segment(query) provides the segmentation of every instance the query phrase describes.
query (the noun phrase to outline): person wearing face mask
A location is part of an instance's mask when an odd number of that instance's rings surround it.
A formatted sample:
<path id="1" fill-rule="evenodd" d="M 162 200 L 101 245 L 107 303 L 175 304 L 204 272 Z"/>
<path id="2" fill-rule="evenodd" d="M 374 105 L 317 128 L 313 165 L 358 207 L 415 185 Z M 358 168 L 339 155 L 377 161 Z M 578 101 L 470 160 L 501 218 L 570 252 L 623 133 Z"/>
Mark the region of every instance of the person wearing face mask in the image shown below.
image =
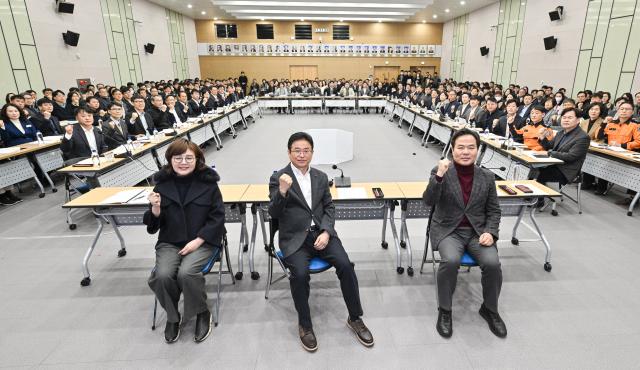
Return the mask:
<path id="1" fill-rule="evenodd" d="M 495 183 L 495 177 L 493 173 L 476 165 L 480 138 L 477 132 L 465 128 L 454 133 L 451 139 L 453 163 L 448 159 L 441 159 L 436 167 L 432 169 L 428 185 L 423 195 L 423 200 L 427 207 L 431 207 L 432 223 L 430 229 L 430 239 L 432 248 L 440 252 L 440 261 L 437 273 L 437 287 L 439 311 L 436 327 L 439 334 L 445 338 L 451 337 L 453 332 L 452 317 L 452 298 L 455 290 L 460 261 L 465 252 L 469 253 L 479 265 L 482 272 L 481 280 L 484 300 L 478 313 L 487 321 L 490 331 L 501 339 L 507 336 L 507 327 L 498 312 L 498 301 L 502 284 L 502 272 L 496 243 L 498 239 L 501 214 Z"/>

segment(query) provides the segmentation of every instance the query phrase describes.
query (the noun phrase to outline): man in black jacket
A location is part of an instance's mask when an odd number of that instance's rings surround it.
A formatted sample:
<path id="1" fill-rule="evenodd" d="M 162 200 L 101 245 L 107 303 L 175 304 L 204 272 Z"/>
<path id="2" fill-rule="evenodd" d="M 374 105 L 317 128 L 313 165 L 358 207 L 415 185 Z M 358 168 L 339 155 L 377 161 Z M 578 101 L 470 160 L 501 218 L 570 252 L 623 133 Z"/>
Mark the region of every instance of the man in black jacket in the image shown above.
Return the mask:
<path id="1" fill-rule="evenodd" d="M 38 130 L 45 136 L 49 136 L 62 135 L 64 130 L 60 127 L 58 118 L 52 115 L 53 106 L 53 102 L 47 98 L 42 98 L 37 101 L 38 112 L 31 116 L 30 119 L 35 125 Z"/>
<path id="2" fill-rule="evenodd" d="M 244 72 L 242 71 L 241 71 L 238 81 L 241 87 L 244 96 L 247 92 L 248 79 Z"/>
<path id="3" fill-rule="evenodd" d="M 133 110 L 127 113 L 127 115 L 125 119 L 127 123 L 129 132 L 133 135 L 142 135 L 153 134 L 154 130 L 158 130 L 155 126 L 151 115 L 145 111 L 145 99 L 141 96 L 137 95 L 133 97 Z"/>
<path id="4" fill-rule="evenodd" d="M 62 139 L 60 147 L 66 160 L 78 158 L 86 158 L 91 157 L 93 151 L 97 152 L 98 156 L 108 149 L 107 148 L 101 130 L 93 126 L 93 115 L 81 106 L 76 113 L 76 118 L 78 124 L 65 126 L 65 134 Z"/>
<path id="5" fill-rule="evenodd" d="M 189 117 L 197 117 L 201 114 L 206 112 L 206 107 L 202 103 L 200 99 L 200 92 L 194 88 L 191 92 L 191 98 L 188 102 L 189 112 Z"/>
<path id="6" fill-rule="evenodd" d="M 167 107 L 163 103 L 162 97 L 160 95 L 156 95 L 151 98 L 151 107 L 147 111 L 155 128 L 160 131 L 161 129 L 171 128 L 171 124 L 169 124 L 169 120 L 167 116 Z"/>
<path id="7" fill-rule="evenodd" d="M 485 107 L 481 111 L 478 115 L 476 121 L 476 127 L 480 128 L 484 131 L 491 131 L 494 124 L 498 125 L 497 124 L 504 113 L 497 108 L 497 101 L 492 97 L 487 99 Z"/>
<path id="8" fill-rule="evenodd" d="M 123 118 L 123 107 L 118 103 L 111 103 L 108 107 L 109 118 L 103 122 L 101 127 L 105 142 L 109 150 L 112 150 L 121 145 L 127 143 L 128 139 L 128 126 Z"/>

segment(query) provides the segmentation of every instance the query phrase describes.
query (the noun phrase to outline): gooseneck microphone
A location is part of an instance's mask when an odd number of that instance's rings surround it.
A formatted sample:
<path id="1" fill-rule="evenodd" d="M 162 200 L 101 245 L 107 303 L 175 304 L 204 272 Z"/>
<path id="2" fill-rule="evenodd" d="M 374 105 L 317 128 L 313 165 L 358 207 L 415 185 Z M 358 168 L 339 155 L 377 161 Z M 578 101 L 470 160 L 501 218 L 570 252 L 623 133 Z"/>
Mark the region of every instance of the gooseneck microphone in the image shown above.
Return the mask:
<path id="1" fill-rule="evenodd" d="M 335 177 L 334 179 L 334 183 L 336 188 L 347 187 L 351 187 L 351 181 L 350 177 L 345 177 L 344 174 L 343 170 L 340 168 L 335 164 L 331 167 L 335 170 L 340 170 L 341 174 L 339 177 Z"/>

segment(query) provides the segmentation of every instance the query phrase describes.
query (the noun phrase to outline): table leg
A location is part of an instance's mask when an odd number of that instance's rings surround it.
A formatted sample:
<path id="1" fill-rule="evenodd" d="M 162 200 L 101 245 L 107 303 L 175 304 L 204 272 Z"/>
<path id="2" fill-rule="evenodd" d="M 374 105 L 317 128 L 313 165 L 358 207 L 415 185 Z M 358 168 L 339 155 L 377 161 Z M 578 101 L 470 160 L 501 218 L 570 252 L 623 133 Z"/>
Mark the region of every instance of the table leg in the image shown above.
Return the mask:
<path id="1" fill-rule="evenodd" d="M 512 237 L 511 242 L 514 246 L 519 244 L 519 240 L 517 237 L 517 231 L 519 226 L 522 221 L 523 216 L 526 208 L 527 207 L 523 205 L 521 208 L 513 228 L 512 233 Z"/>
<path id="2" fill-rule="evenodd" d="M 269 251 L 269 240 L 267 236 L 264 218 L 263 212 L 260 208 L 258 211 L 259 221 L 260 223 L 263 240 L 264 248 L 265 246 L 265 251 Z M 260 207 L 260 203 L 256 206 L 259 208 Z"/>
<path id="3" fill-rule="evenodd" d="M 640 192 L 637 192 L 632 201 L 628 209 L 627 215 L 630 216 L 632 216 L 634 207 L 638 202 L 640 198 Z"/>
<path id="4" fill-rule="evenodd" d="M 401 234 L 404 235 L 404 240 L 401 236 L 401 247 L 403 242 L 407 252 L 408 258 L 408 262 L 407 273 L 409 276 L 413 276 L 414 272 L 412 265 L 412 249 L 406 221 L 407 215 L 408 201 L 404 200 L 401 204 Z"/>
<path id="5" fill-rule="evenodd" d="M 538 234 L 546 249 L 546 253 L 544 267 L 545 271 L 550 272 L 552 268 L 550 263 L 551 251 L 551 247 L 544 234 L 538 224 L 535 217 L 535 212 L 536 208 L 532 206 L 529 213 L 530 218 Z"/>
<path id="6" fill-rule="evenodd" d="M 385 204 L 383 210 L 383 222 L 382 229 L 381 242 L 381 246 L 384 250 L 388 248 L 388 244 L 386 241 L 386 231 L 388 212 L 388 205 L 385 201 Z"/>
<path id="7" fill-rule="evenodd" d="M 402 126 L 403 119 L 406 112 L 406 110 L 405 108 L 400 116 L 398 123 L 398 128 L 401 128 Z"/>
<path id="8" fill-rule="evenodd" d="M 397 266 L 396 270 L 398 274 L 404 274 L 404 267 L 402 267 L 402 258 L 401 249 L 396 228 L 394 216 L 395 205 L 392 200 L 389 210 L 389 219 L 390 225 L 396 248 L 396 252 Z"/>
<path id="9" fill-rule="evenodd" d="M 408 136 L 411 137 L 413 136 L 413 130 L 416 118 L 416 116 L 418 115 L 414 114 L 414 118 L 411 123 L 408 132 Z"/>
<path id="10" fill-rule="evenodd" d="M 252 204 L 251 208 L 252 220 L 252 228 L 251 237 L 248 255 L 249 261 L 249 267 L 251 275 L 251 280 L 257 280 L 259 277 L 259 272 L 255 271 L 254 264 L 254 259 L 255 243 L 257 232 L 257 222 L 258 224 L 257 215 L 257 208 L 255 204 Z"/>
<path id="11" fill-rule="evenodd" d="M 34 176 L 33 178 L 40 190 L 39 198 L 43 198 L 45 196 L 45 192 L 44 188 L 42 184 L 35 173 L 34 167 L 33 163 L 29 162 L 29 164 L 32 168 Z"/>
<path id="12" fill-rule="evenodd" d="M 125 242 L 123 237 L 121 234 L 113 216 L 109 216 L 108 219 L 113 228 L 115 233 L 119 240 L 121 249 L 118 252 L 118 257 L 123 257 L 127 254 Z"/>
<path id="13" fill-rule="evenodd" d="M 81 281 L 81 286 L 86 286 L 90 285 L 91 281 L 90 274 L 88 266 L 89 261 L 97 243 L 101 235 L 104 225 L 102 217 L 96 215 L 98 223 L 98 227 L 95 235 L 93 240 L 91 244 L 85 253 L 82 264 L 82 268 L 84 277 Z"/>
<path id="14" fill-rule="evenodd" d="M 246 225 L 246 209 L 243 204 L 239 204 L 236 206 L 240 207 L 241 221 L 240 238 L 238 252 L 238 269 L 235 275 L 237 280 L 241 280 L 243 276 L 243 262 L 244 246 L 249 241 L 245 239 Z"/>

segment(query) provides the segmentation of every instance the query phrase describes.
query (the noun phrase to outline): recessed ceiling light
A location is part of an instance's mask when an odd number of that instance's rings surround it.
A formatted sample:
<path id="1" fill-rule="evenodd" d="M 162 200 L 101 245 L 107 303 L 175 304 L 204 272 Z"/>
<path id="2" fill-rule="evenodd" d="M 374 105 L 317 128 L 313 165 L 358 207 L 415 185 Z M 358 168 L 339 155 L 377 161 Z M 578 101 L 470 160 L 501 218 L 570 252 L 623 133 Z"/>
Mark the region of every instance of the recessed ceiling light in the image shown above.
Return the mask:
<path id="1" fill-rule="evenodd" d="M 304 21 L 303 17 L 302 19 L 300 19 L 301 22 L 305 22 Z"/>
<path id="2" fill-rule="evenodd" d="M 261 18 L 261 21 L 265 21 L 265 18 Z"/>
<path id="3" fill-rule="evenodd" d="M 342 19 L 340 19 L 339 22 L 344 22 L 344 20 Z"/>
<path id="4" fill-rule="evenodd" d="M 444 11 L 446 12 L 444 13 L 449 13 L 450 11 L 449 7 L 448 9 L 447 7 Z"/>
<path id="5" fill-rule="evenodd" d="M 438 16 L 437 14 L 433 14 L 432 16 L 435 20 L 436 18 L 437 20 Z"/>
<path id="6" fill-rule="evenodd" d="M 422 20 L 423 25 L 425 22 L 426 24 L 426 20 Z"/>
<path id="7" fill-rule="evenodd" d="M 217 21 L 218 19 L 218 17 L 214 17 L 214 21 Z"/>
<path id="8" fill-rule="evenodd" d="M 201 11 L 201 14 L 204 15 L 206 14 L 206 11 Z"/>
<path id="9" fill-rule="evenodd" d="M 466 1 L 460 1 L 460 5 L 465 5 L 466 3 Z"/>
<path id="10" fill-rule="evenodd" d="M 188 8 L 192 8 L 192 4 L 188 4 L 187 6 Z"/>
<path id="11" fill-rule="evenodd" d="M 382 21 L 383 20 L 378 20 L 378 23 L 381 23 Z"/>

